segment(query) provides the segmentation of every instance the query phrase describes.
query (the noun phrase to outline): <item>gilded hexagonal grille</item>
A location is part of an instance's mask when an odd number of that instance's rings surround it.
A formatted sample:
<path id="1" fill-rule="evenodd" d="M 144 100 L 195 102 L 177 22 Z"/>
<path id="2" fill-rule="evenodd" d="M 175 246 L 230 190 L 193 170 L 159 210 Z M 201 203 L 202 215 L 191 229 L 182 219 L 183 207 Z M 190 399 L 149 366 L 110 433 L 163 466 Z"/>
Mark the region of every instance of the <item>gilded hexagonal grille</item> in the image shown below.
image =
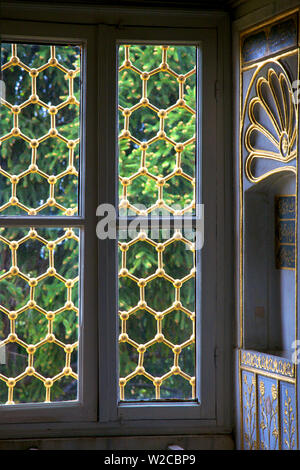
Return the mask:
<path id="1" fill-rule="evenodd" d="M 126 45 L 119 48 L 119 178 L 120 216 L 127 213 L 140 216 L 182 216 L 187 213 L 193 214 L 195 208 L 196 86 L 196 46 L 178 46 Z M 134 237 L 119 241 L 120 256 L 119 260 L 120 376 L 120 400 L 163 400 L 168 399 L 183 400 L 196 398 L 195 357 L 196 320 L 195 309 L 195 247 L 191 239 L 186 238 L 182 230 L 174 228 L 169 234 L 158 228 L 155 236 L 142 229 Z"/>
<path id="2" fill-rule="evenodd" d="M 77 213 L 78 157 L 79 135 L 79 104 L 80 94 L 78 84 L 80 77 L 80 49 L 72 46 L 54 46 L 22 45 L 2 43 L 2 57 L 6 62 L 1 65 L 2 76 L 6 86 L 6 97 L 1 99 L 0 115 L 1 121 L 0 147 L 1 151 L 0 178 L 1 185 L 0 212 L 5 215 L 27 214 L 32 215 L 73 215 Z M 59 61 L 65 62 L 73 68 L 66 67 Z"/>
<path id="3" fill-rule="evenodd" d="M 52 218 L 51 228 L 47 227 L 47 216 L 73 216 L 78 214 L 79 141 L 80 77 L 80 64 L 81 52 L 79 46 L 32 44 L 14 44 L 1 42 L 1 77 L 5 84 L 5 94 L 1 99 L 0 115 L 1 121 L 0 146 L 0 217 L 6 216 L 6 227 L 0 230 L 0 404 L 65 401 L 77 399 L 77 360 L 78 338 L 79 229 L 70 227 L 62 229 L 60 220 Z M 36 225 L 30 222 L 26 216 L 37 217 Z M 44 216 L 41 224 L 39 216 Z"/>
<path id="4" fill-rule="evenodd" d="M 119 125 L 120 206 L 121 209 L 129 209 L 137 214 L 147 214 L 157 210 L 177 215 L 191 212 L 195 207 L 195 159 L 196 73 L 196 48 L 192 46 L 126 46 L 120 47 L 119 88 L 119 110 L 120 114 Z M 141 70 L 133 64 L 136 62 L 142 67 L 152 66 L 151 70 Z M 141 211 L 137 204 L 145 205 L 145 209 Z M 158 107 L 159 103 L 166 108 Z"/>
<path id="5" fill-rule="evenodd" d="M 195 338 L 195 321 L 194 302 L 195 280 L 194 244 L 183 236 L 181 230 L 176 230 L 169 239 L 163 239 L 155 242 L 142 230 L 135 239 L 125 242 L 118 242 L 121 254 L 120 283 L 120 310 L 119 314 L 121 325 L 119 340 L 121 344 L 121 373 L 128 372 L 128 374 L 120 378 L 120 399 L 166 398 L 189 399 L 195 398 L 195 378 L 194 374 L 195 360 L 194 354 Z"/>

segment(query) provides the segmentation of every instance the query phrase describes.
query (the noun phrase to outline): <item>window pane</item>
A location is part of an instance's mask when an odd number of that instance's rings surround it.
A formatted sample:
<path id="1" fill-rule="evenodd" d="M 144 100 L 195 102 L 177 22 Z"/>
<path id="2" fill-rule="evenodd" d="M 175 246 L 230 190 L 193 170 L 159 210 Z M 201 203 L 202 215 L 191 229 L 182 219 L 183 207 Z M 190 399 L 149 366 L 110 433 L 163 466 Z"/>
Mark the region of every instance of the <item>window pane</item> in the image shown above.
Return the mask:
<path id="1" fill-rule="evenodd" d="M 145 231 L 139 232 L 136 237 L 119 241 L 120 254 L 119 261 L 119 285 L 120 349 L 119 353 L 120 365 L 120 400 L 167 399 L 195 399 L 195 273 L 194 246 L 192 242 L 183 236 L 180 230 L 161 231 L 147 235 Z"/>
<path id="2" fill-rule="evenodd" d="M 41 228 L 0 228 L 0 404 L 65 401 L 77 399 L 77 371 L 78 322 L 79 306 L 78 291 L 79 271 L 78 267 L 79 257 L 79 229 Z"/>
<path id="3" fill-rule="evenodd" d="M 13 44 L 3 42 L 1 46 L 1 61 L 2 79 L 5 84 L 5 95 L 0 108 L 1 127 L 0 132 L 0 214 L 7 215 L 76 215 L 78 211 L 78 193 L 80 106 L 80 61 L 81 55 L 79 46 L 24 44 Z"/>
<path id="4" fill-rule="evenodd" d="M 195 206 L 195 152 L 196 130 L 196 46 L 180 46 L 126 45 L 119 48 L 119 181 L 120 208 L 131 208 L 135 213 L 140 214 L 139 204 L 145 206 L 144 210 L 151 212 L 159 209 L 165 213 L 192 212 Z"/>

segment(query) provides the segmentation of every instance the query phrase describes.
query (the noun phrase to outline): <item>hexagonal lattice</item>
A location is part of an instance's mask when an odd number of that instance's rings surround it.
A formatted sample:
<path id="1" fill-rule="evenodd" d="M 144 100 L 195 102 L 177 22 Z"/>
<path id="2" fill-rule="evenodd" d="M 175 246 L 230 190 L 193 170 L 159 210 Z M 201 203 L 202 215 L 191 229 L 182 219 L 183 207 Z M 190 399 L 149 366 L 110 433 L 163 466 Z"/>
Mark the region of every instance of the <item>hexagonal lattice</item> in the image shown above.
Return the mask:
<path id="1" fill-rule="evenodd" d="M 142 231 L 132 240 L 118 243 L 121 252 L 119 278 L 133 281 L 139 289 L 139 297 L 137 303 L 127 310 L 120 310 L 120 332 L 119 341 L 121 345 L 128 344 L 131 348 L 126 350 L 126 359 L 130 367 L 125 367 L 124 349 L 120 349 L 121 372 L 124 376 L 119 379 L 121 400 L 146 398 L 155 399 L 161 398 L 161 386 L 164 391 L 164 397 L 186 399 L 195 397 L 195 378 L 190 372 L 195 366 L 194 356 L 189 356 L 188 361 L 180 361 L 181 355 L 186 348 L 195 343 L 195 313 L 187 308 L 187 304 L 191 305 L 191 295 L 194 295 L 194 285 L 185 291 L 186 301 L 181 295 L 181 288 L 190 280 L 195 278 L 194 244 L 185 238 L 180 230 L 175 230 L 171 238 L 157 242 L 148 237 L 146 232 Z M 132 305 L 130 298 L 132 288 L 130 284 L 128 289 L 123 287 L 119 292 L 120 305 Z M 183 390 L 179 391 L 174 384 L 177 376 L 181 377 L 186 385 Z M 183 258 L 182 262 L 185 269 L 179 269 L 176 265 L 179 252 Z M 137 276 L 140 272 L 139 258 L 143 260 L 144 275 L 143 279 Z M 168 247 L 182 244 L 184 250 L 175 249 L 171 255 Z M 175 278 L 170 274 L 185 272 L 184 278 Z M 188 374 L 179 364 L 180 362 L 190 368 Z M 166 391 L 165 381 L 171 384 Z M 138 338 L 145 338 L 143 343 L 138 342 Z M 149 245 L 150 250 L 145 250 L 144 245 Z M 157 375 L 153 375 L 153 371 L 158 371 Z M 155 259 L 152 254 L 151 249 L 155 254 Z M 132 371 L 134 362 L 136 367 Z M 192 257 L 188 256 L 193 253 Z"/>
<path id="2" fill-rule="evenodd" d="M 5 347 L 7 351 L 7 363 L 0 366 L 0 382 L 5 383 L 7 388 L 6 403 L 13 404 L 15 387 L 17 391 L 15 399 L 23 402 L 42 401 L 40 393 L 44 392 L 44 402 L 50 402 L 53 393 L 56 401 L 67 394 L 61 387 L 61 383 L 67 377 L 77 382 L 77 363 L 73 365 L 72 355 L 77 349 L 78 326 L 76 318 L 78 314 L 78 267 L 79 245 L 78 229 L 63 229 L 53 228 L 27 229 L 9 228 L 0 230 L 0 255 L 2 261 L 0 267 L 0 348 Z M 18 301 L 9 305 L 6 301 L 7 293 L 15 289 L 18 289 Z M 42 383 L 42 387 L 31 389 L 28 382 L 33 382 L 33 377 Z M 5 401 L 5 394 L 1 392 L 0 401 Z M 26 290 L 21 284 L 28 285 Z M 17 283 L 11 280 L 20 280 Z"/>
<path id="3" fill-rule="evenodd" d="M 16 165 L 10 168 L 14 149 L 6 149 L 0 161 L 0 174 L 9 184 L 11 189 L 10 196 L 6 190 L 4 200 L 0 199 L 0 213 L 16 215 L 22 214 L 35 215 L 41 212 L 45 215 L 77 215 L 77 186 L 72 187 L 75 194 L 72 199 L 69 193 L 65 194 L 66 185 L 63 179 L 69 174 L 78 181 L 78 170 L 74 163 L 76 147 L 79 142 L 79 100 L 80 90 L 73 86 L 80 73 L 80 52 L 78 46 L 54 46 L 22 45 L 2 43 L 3 58 L 6 62 L 0 65 L 4 81 L 7 82 L 5 98 L 1 98 L 0 116 L 5 124 L 0 135 L 0 145 L 14 140 L 27 142 L 28 148 L 26 158 L 26 166 L 23 170 Z M 53 166 L 53 160 L 61 160 L 61 153 L 50 152 L 52 158 L 46 164 L 39 151 L 40 144 L 49 142 L 49 149 L 53 140 L 58 140 L 64 144 L 68 159 L 65 169 Z M 40 179 L 31 184 L 31 198 L 26 197 L 27 178 L 33 174 Z M 40 189 L 45 186 L 44 194 L 40 198 Z M 22 160 L 20 152 L 17 152 L 19 160 Z M 63 195 L 58 197 L 59 192 L 58 187 Z M 39 165 L 42 158 L 43 164 Z"/>
<path id="4" fill-rule="evenodd" d="M 120 147 L 119 155 L 120 175 L 120 209 L 129 209 L 138 214 L 142 213 L 137 203 L 144 205 L 148 214 L 158 209 L 163 209 L 170 213 L 178 215 L 193 211 L 195 207 L 195 179 L 193 175 L 194 171 L 188 172 L 184 171 L 181 163 L 182 153 L 195 142 L 195 119 L 196 113 L 195 106 L 196 80 L 191 80 L 196 76 L 195 55 L 195 46 L 131 46 L 125 45 L 120 50 L 121 64 L 119 68 L 119 111 L 123 117 L 119 119 L 120 133 L 119 137 Z M 160 152 L 156 150 L 158 163 L 161 167 L 153 170 L 148 161 L 151 152 L 152 165 L 153 163 L 153 144 L 160 141 L 168 143 L 173 147 L 175 160 L 168 173 L 165 172 L 167 165 L 162 164 Z M 178 69 L 180 61 L 177 57 L 180 51 L 191 68 L 183 73 L 175 71 L 172 67 Z M 179 176 L 185 180 L 186 185 L 182 188 L 175 184 L 170 184 L 173 179 Z M 138 176 L 144 176 L 151 184 L 144 183 L 140 186 L 141 191 L 137 191 Z M 146 60 L 148 52 L 153 62 L 152 70 Z M 181 208 L 173 207 L 178 201 L 179 194 L 182 198 Z M 172 68 L 168 62 L 168 52 L 170 48 Z M 191 156 L 192 162 L 191 166 L 195 166 L 195 152 Z M 168 181 L 168 194 L 164 195 L 164 187 Z M 124 141 L 134 147 L 132 151 L 126 146 Z M 139 102 L 135 102 L 133 96 L 140 96 Z M 142 90 L 141 97 L 137 90 Z M 177 94 L 174 100 L 174 89 Z M 124 50 L 123 62 L 121 56 Z"/>

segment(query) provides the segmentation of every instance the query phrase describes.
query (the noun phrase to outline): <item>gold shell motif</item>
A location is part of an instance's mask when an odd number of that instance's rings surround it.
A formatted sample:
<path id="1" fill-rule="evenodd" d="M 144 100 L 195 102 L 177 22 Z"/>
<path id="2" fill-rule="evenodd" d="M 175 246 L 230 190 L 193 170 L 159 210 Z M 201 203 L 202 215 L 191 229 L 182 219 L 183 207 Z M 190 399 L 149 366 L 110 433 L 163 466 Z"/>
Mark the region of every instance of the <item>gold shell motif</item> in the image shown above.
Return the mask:
<path id="1" fill-rule="evenodd" d="M 269 68 L 266 77 L 261 76 L 257 79 L 255 88 L 256 96 L 251 99 L 248 106 L 248 115 L 250 124 L 245 133 L 245 146 L 248 153 L 245 165 L 245 172 L 249 181 L 253 183 L 257 183 L 273 174 L 286 171 L 296 173 L 296 169 L 294 165 L 286 165 L 296 158 L 297 115 L 296 106 L 294 102 L 292 86 L 285 72 L 280 70 L 277 74 L 273 68 Z M 272 168 L 269 171 L 267 165 L 263 165 L 259 175 L 255 174 L 256 164 L 262 163 L 262 158 L 265 164 L 273 162 Z"/>

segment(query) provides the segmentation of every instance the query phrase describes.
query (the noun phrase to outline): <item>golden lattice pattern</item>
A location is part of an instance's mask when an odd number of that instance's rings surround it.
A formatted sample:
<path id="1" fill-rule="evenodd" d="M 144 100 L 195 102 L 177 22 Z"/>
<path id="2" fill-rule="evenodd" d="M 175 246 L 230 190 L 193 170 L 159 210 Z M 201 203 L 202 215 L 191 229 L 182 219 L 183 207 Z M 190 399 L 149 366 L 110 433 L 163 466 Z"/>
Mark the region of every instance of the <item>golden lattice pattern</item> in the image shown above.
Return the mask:
<path id="1" fill-rule="evenodd" d="M 127 69 L 132 71 L 138 75 L 142 83 L 142 96 L 139 102 L 130 108 L 125 108 L 119 105 L 119 109 L 124 117 L 124 127 L 119 136 L 119 140 L 125 140 L 130 141 L 138 147 L 141 151 L 141 158 L 139 170 L 127 177 L 118 176 L 122 187 L 122 192 L 119 205 L 120 209 L 129 209 L 139 215 L 146 215 L 158 209 L 163 210 L 175 215 L 181 215 L 195 208 L 195 178 L 183 171 L 182 164 L 182 152 L 189 146 L 195 143 L 196 139 L 195 136 L 183 142 L 177 142 L 169 137 L 165 129 L 165 122 L 168 118 L 169 113 L 175 110 L 184 109 L 189 113 L 195 117 L 196 111 L 188 105 L 185 99 L 185 83 L 188 78 L 196 74 L 196 67 L 185 74 L 179 74 L 173 70 L 169 65 L 167 55 L 169 46 L 161 46 L 162 56 L 160 66 L 150 71 L 143 71 L 134 66 L 130 57 L 130 46 L 125 44 L 125 59 L 119 68 L 119 73 Z M 165 72 L 176 79 L 178 83 L 178 98 L 177 102 L 166 109 L 160 109 L 150 102 L 147 92 L 147 83 L 149 78 L 161 72 Z M 176 153 L 176 164 L 174 169 L 164 177 L 155 175 L 147 169 L 147 153 L 150 149 L 151 144 L 161 140 L 169 143 L 174 149 Z M 159 131 L 154 137 L 146 141 L 140 141 L 129 131 L 130 123 L 130 118 L 134 112 L 141 108 L 147 108 L 153 111 L 156 115 L 159 121 Z M 174 208 L 167 204 L 164 199 L 164 188 L 167 182 L 178 176 L 179 176 L 190 182 L 193 188 L 194 195 L 193 200 L 188 206 L 181 209 Z M 130 194 L 128 194 L 128 188 L 133 181 L 140 176 L 148 178 L 155 182 L 157 190 L 157 199 L 155 203 L 143 211 L 130 202 Z"/>
<path id="2" fill-rule="evenodd" d="M 164 261 L 163 257 L 166 247 L 174 243 L 183 243 L 187 249 L 192 250 L 194 259 L 194 244 L 183 236 L 181 230 L 175 230 L 173 236 L 162 243 L 157 242 L 148 237 L 145 231 L 141 231 L 137 237 L 125 243 L 119 241 L 119 247 L 121 251 L 122 257 L 121 267 L 119 273 L 119 278 L 126 277 L 135 282 L 139 289 L 139 299 L 138 304 L 126 311 L 120 311 L 119 315 L 121 323 L 121 333 L 119 337 L 119 343 L 127 343 L 133 347 L 138 352 L 138 362 L 134 371 L 126 376 L 119 379 L 120 389 L 120 399 L 125 400 L 125 387 L 135 376 L 142 376 L 152 382 L 155 388 L 155 398 L 160 400 L 160 396 L 161 387 L 167 379 L 175 375 L 179 375 L 189 383 L 191 387 L 191 397 L 195 399 L 196 389 L 196 382 L 195 378 L 186 373 L 179 365 L 180 355 L 185 348 L 195 343 L 195 313 L 184 307 L 181 301 L 181 288 L 187 281 L 195 277 L 196 273 L 195 262 L 187 275 L 181 279 L 175 279 L 168 274 L 164 268 Z M 127 254 L 131 247 L 140 242 L 144 242 L 154 247 L 157 253 L 157 271 L 145 278 L 139 278 L 130 273 L 130 266 L 127 266 Z M 155 377 L 146 370 L 144 366 L 144 359 L 148 349 L 156 343 L 162 343 L 168 347 L 172 351 L 174 358 L 173 367 L 160 377 Z M 155 318 L 157 330 L 155 336 L 150 340 L 144 344 L 139 344 L 130 337 L 127 332 L 127 322 L 139 309 L 149 313 Z M 157 278 L 167 280 L 174 288 L 174 300 L 173 304 L 163 311 L 159 312 L 150 307 L 145 298 L 145 289 L 147 285 Z M 193 328 L 193 332 L 189 338 L 181 344 L 173 344 L 165 335 L 163 329 L 163 319 L 173 312 L 179 310 L 184 313 L 192 323 Z"/>
<path id="3" fill-rule="evenodd" d="M 41 236 L 35 228 L 30 228 L 27 234 L 20 239 L 13 241 L 5 237 L 0 234 L 0 246 L 9 248 L 11 253 L 11 267 L 0 275 L 0 283 L 5 280 L 9 280 L 16 276 L 22 279 L 27 283 L 30 289 L 29 299 L 26 304 L 15 310 L 10 310 L 3 305 L 0 305 L 0 314 L 6 316 L 9 322 L 9 333 L 6 338 L 0 342 L 0 349 L 11 343 L 15 343 L 23 348 L 24 354 L 27 355 L 27 366 L 23 372 L 14 377 L 9 377 L 0 373 L 0 380 L 6 383 L 8 390 L 8 398 L 6 404 L 14 404 L 14 389 L 18 383 L 27 377 L 34 377 L 41 381 L 45 388 L 45 402 L 51 402 L 51 390 L 55 382 L 65 377 L 71 377 L 76 380 L 78 379 L 77 373 L 74 372 L 71 367 L 71 357 L 73 352 L 77 349 L 78 341 L 68 345 L 55 336 L 53 329 L 55 319 L 68 312 L 73 311 L 78 316 L 78 309 L 75 305 L 72 299 L 74 295 L 74 289 L 78 289 L 78 276 L 72 279 L 67 279 L 58 272 L 55 267 L 55 251 L 57 246 L 66 241 L 71 240 L 79 243 L 79 239 L 73 229 L 69 228 L 64 229 L 63 235 L 54 240 L 48 240 Z M 18 250 L 22 245 L 30 240 L 41 243 L 47 251 L 49 262 L 49 266 L 46 271 L 34 278 L 21 270 L 18 266 Z M 42 281 L 54 277 L 64 286 L 66 293 L 66 302 L 61 307 L 53 311 L 47 310 L 36 302 L 36 290 Z M 65 356 L 65 363 L 63 369 L 58 371 L 54 376 L 50 377 L 43 375 L 43 371 L 39 371 L 34 367 L 35 355 L 43 346 L 50 343 L 54 344 L 64 352 Z M 26 339 L 19 336 L 17 322 L 22 318 L 26 321 L 26 312 L 33 310 L 43 318 L 47 320 L 47 334 L 34 344 L 29 344 Z M 43 331 L 40 327 L 40 337 Z M 50 356 L 46 361 L 50 361 Z M 3 254 L 3 247 L 1 251 Z"/>
<path id="4" fill-rule="evenodd" d="M 30 78 L 31 84 L 31 93 L 30 97 L 18 105 L 9 102 L 5 99 L 1 97 L 1 104 L 5 106 L 11 113 L 12 125 L 11 131 L 2 136 L 0 133 L 0 146 L 4 141 L 15 138 L 19 138 L 28 143 L 31 149 L 31 161 L 27 169 L 18 174 L 11 174 L 0 165 L 0 174 L 7 178 L 11 185 L 11 196 L 7 202 L 0 206 L 0 213 L 12 206 L 16 206 L 29 215 L 36 215 L 47 208 L 56 208 L 63 215 L 71 216 L 77 213 L 77 207 L 66 207 L 57 201 L 55 195 L 55 188 L 66 175 L 72 175 L 78 178 L 78 172 L 75 167 L 74 162 L 74 154 L 76 146 L 79 144 L 79 138 L 72 140 L 61 134 L 56 127 L 56 116 L 59 111 L 70 105 L 74 105 L 79 107 L 80 103 L 74 94 L 74 78 L 80 74 L 80 67 L 73 70 L 68 69 L 57 60 L 56 55 L 56 46 L 50 46 L 50 60 L 37 68 L 32 68 L 22 62 L 18 56 L 18 51 L 17 44 L 11 44 L 11 56 L 8 62 L 1 67 L 1 72 L 17 67 L 26 72 Z M 68 95 L 66 99 L 55 106 L 48 104 L 41 100 L 37 93 L 37 77 L 48 68 L 55 68 L 63 72 L 68 83 Z M 64 171 L 57 174 L 49 174 L 39 168 L 38 159 L 38 149 L 39 145 L 48 139 L 57 139 L 67 145 L 68 153 L 68 166 Z M 21 201 L 17 196 L 17 187 L 19 182 L 28 175 L 33 173 L 39 175 L 43 180 L 49 184 L 49 196 L 47 200 L 37 207 L 28 207 L 25 201 Z M 26 135 L 26 129 L 20 128 L 19 121 L 22 111 L 30 105 L 40 106 L 47 112 L 50 117 L 50 127 L 47 133 L 41 136 L 36 136 L 36 138 L 31 138 Z"/>

